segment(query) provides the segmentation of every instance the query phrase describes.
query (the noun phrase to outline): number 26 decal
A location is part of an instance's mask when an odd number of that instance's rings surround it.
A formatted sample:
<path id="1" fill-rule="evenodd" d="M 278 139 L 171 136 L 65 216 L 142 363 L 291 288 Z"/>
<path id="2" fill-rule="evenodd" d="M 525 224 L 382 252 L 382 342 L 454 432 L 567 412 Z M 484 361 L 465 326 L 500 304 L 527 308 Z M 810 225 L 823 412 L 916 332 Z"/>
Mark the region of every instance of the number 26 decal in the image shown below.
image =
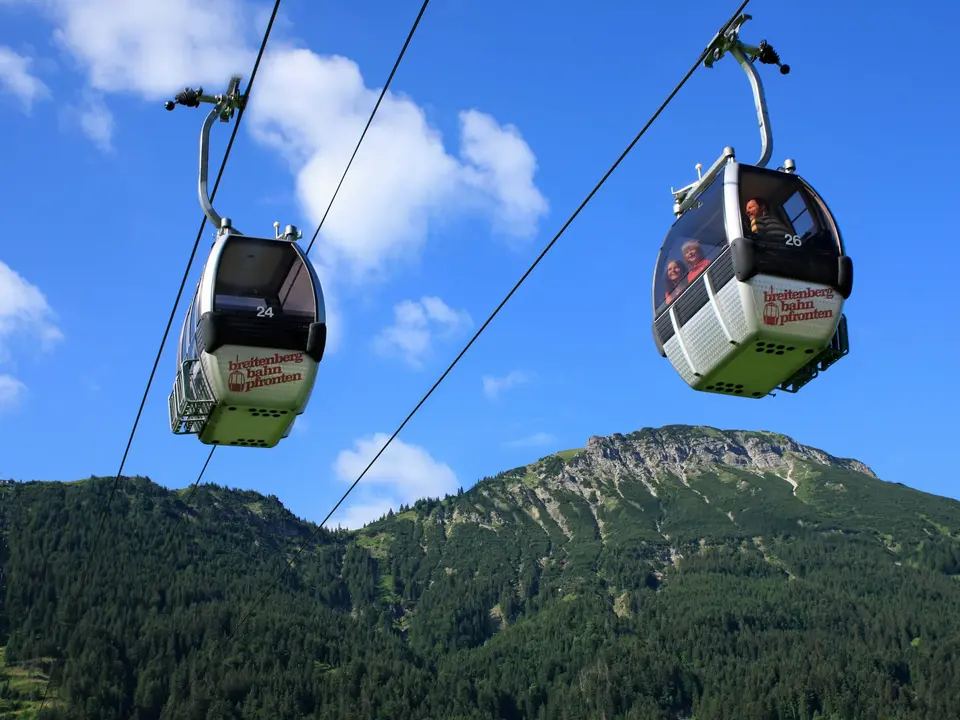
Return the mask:
<path id="1" fill-rule="evenodd" d="M 797 235 L 785 234 L 785 244 L 788 246 L 792 246 L 801 247 L 802 243 L 801 237 Z"/>

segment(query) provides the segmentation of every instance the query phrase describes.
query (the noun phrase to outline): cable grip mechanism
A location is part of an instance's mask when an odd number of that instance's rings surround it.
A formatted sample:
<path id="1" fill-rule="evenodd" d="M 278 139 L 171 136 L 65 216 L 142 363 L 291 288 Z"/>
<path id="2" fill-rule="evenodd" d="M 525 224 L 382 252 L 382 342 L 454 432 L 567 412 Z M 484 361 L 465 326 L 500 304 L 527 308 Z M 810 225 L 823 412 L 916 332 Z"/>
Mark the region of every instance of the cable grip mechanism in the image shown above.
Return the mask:
<path id="1" fill-rule="evenodd" d="M 790 73 L 790 66 L 782 63 L 776 50 L 766 40 L 762 40 L 758 46 L 754 46 L 743 43 L 739 38 L 739 32 L 743 24 L 753 17 L 745 13 L 740 15 L 737 19 L 723 35 L 715 39 L 710 52 L 704 62 L 704 66 L 710 68 L 728 52 L 735 48 L 739 49 L 748 59 L 751 63 L 757 60 L 764 64 L 778 65 L 781 74 L 786 75 Z"/>
<path id="2" fill-rule="evenodd" d="M 229 122 L 237 109 L 242 110 L 246 100 L 239 92 L 240 76 L 235 75 L 231 77 L 226 93 L 215 95 L 205 95 L 201 86 L 195 89 L 189 87 L 178 93 L 173 100 L 164 103 L 165 110 L 172 111 L 179 105 L 187 107 L 199 107 L 201 103 L 209 103 L 214 105 L 203 122 L 200 135 L 200 149 L 198 183 L 198 193 L 201 206 L 207 218 L 220 234 L 227 233 L 241 234 L 233 228 L 230 218 L 220 216 L 214 208 L 208 190 L 209 133 L 216 118 L 223 122 Z"/>
<path id="3" fill-rule="evenodd" d="M 173 111 L 178 104 L 187 107 L 199 107 L 201 103 L 209 103 L 217 106 L 220 122 L 228 122 L 233 116 L 236 110 L 243 109 L 245 102 L 245 97 L 239 93 L 240 76 L 232 76 L 226 93 L 215 95 L 205 95 L 202 87 L 192 88 L 188 87 L 176 94 L 173 101 L 165 101 L 164 106 L 167 111 Z"/>

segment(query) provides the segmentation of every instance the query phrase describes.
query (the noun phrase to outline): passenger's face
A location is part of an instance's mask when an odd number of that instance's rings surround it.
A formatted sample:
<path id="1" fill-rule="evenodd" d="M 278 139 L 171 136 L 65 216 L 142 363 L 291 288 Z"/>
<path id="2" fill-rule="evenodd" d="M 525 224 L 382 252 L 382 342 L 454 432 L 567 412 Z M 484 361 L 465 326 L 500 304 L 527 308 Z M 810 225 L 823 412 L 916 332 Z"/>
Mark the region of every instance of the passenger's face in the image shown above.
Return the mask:
<path id="1" fill-rule="evenodd" d="M 760 208 L 758 204 L 753 199 L 747 203 L 745 210 L 747 215 L 749 219 L 753 220 L 760 216 Z"/>
<path id="2" fill-rule="evenodd" d="M 682 270 L 679 265 L 675 262 L 670 262 L 667 267 L 667 275 L 670 280 L 675 281 L 679 280 L 682 275 Z"/>
<path id="3" fill-rule="evenodd" d="M 688 264 L 692 265 L 696 262 L 702 257 L 700 248 L 697 246 L 693 246 L 686 249 L 684 253 L 684 257 Z"/>

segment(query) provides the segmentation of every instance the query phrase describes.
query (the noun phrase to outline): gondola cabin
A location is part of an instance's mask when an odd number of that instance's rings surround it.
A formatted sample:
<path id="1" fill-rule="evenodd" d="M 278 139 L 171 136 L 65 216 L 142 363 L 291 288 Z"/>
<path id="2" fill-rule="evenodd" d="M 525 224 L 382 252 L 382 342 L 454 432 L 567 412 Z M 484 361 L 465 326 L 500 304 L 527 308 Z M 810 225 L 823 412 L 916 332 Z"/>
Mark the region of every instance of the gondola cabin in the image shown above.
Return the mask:
<path id="1" fill-rule="evenodd" d="M 729 160 L 669 231 L 659 252 L 653 284 L 654 338 L 659 351 L 694 390 L 761 399 L 775 389 L 795 392 L 847 352 L 846 320 L 841 311 L 852 290 L 853 266 L 845 251 L 839 228 L 825 203 L 809 184 L 792 172 L 759 168 Z"/>
<path id="2" fill-rule="evenodd" d="M 270 448 L 288 435 L 296 417 L 304 412 L 311 395 L 326 341 L 325 307 L 321 286 L 315 270 L 291 234 L 275 239 L 253 238 L 229 231 L 221 232 L 212 249 L 183 324 L 178 355 L 178 371 L 169 402 L 171 429 L 178 434 L 197 434 L 203 444 Z"/>

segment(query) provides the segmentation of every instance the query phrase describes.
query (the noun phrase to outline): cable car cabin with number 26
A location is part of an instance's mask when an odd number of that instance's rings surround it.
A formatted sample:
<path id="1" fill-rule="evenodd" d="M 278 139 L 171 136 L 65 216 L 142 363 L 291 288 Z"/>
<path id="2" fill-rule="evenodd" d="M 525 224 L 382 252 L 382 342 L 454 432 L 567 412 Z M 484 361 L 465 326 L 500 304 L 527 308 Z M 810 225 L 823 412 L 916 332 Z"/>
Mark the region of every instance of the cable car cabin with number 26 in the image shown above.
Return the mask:
<path id="1" fill-rule="evenodd" d="M 288 433 L 297 415 L 302 413 L 310 398 L 325 345 L 326 331 L 323 300 L 317 275 L 296 243 L 281 239 L 274 240 L 227 234 L 216 242 L 183 325 L 178 358 L 178 374 L 170 402 L 171 423 L 175 432 L 197 433 L 202 443 L 242 446 L 273 447 Z"/>
<path id="2" fill-rule="evenodd" d="M 200 102 L 215 103 L 201 130 L 199 194 L 204 212 L 218 232 L 183 324 L 178 353 L 177 374 L 169 401 L 170 428 L 177 434 L 197 434 L 204 444 L 271 448 L 287 437 L 297 416 L 303 413 L 309 401 L 326 343 L 325 305 L 320 280 L 297 240 L 301 233 L 289 224 L 281 237 L 276 229 L 274 239 L 245 236 L 232 228 L 230 219 L 220 217 L 213 208 L 206 191 L 209 129 L 216 118 L 226 123 L 243 100 L 238 92 L 240 77 L 234 77 L 226 94 L 212 97 L 188 88 L 167 105 L 168 110 L 179 104 L 197 108 Z"/>
<path id="3" fill-rule="evenodd" d="M 728 146 L 704 177 L 674 193 L 677 219 L 660 248 L 653 282 L 654 338 L 659 351 L 694 390 L 754 398 L 764 397 L 776 388 L 794 393 L 848 352 L 846 319 L 841 312 L 853 286 L 853 264 L 845 253 L 841 234 L 827 206 L 811 186 L 795 174 L 795 163 L 787 159 L 779 170 L 765 169 L 772 153 L 773 139 L 761 81 L 753 62 L 779 65 L 781 74 L 790 73 L 774 49 L 763 40 L 756 48 L 739 41 L 739 29 L 751 16 L 742 14 L 711 42 L 704 64 L 709 68 L 727 52 L 734 56 L 751 83 L 762 142 L 761 156 L 756 166 L 736 163 L 733 149 Z"/>
<path id="4" fill-rule="evenodd" d="M 840 232 L 824 201 L 801 178 L 788 172 L 763 169 L 729 160 L 713 181 L 671 228 L 660 250 L 654 281 L 654 335 L 658 348 L 690 386 L 698 390 L 758 398 L 778 387 L 794 391 L 817 375 L 817 363 L 830 365 L 847 341 L 843 306 L 852 289 L 853 272 L 851 259 L 845 255 Z"/>

